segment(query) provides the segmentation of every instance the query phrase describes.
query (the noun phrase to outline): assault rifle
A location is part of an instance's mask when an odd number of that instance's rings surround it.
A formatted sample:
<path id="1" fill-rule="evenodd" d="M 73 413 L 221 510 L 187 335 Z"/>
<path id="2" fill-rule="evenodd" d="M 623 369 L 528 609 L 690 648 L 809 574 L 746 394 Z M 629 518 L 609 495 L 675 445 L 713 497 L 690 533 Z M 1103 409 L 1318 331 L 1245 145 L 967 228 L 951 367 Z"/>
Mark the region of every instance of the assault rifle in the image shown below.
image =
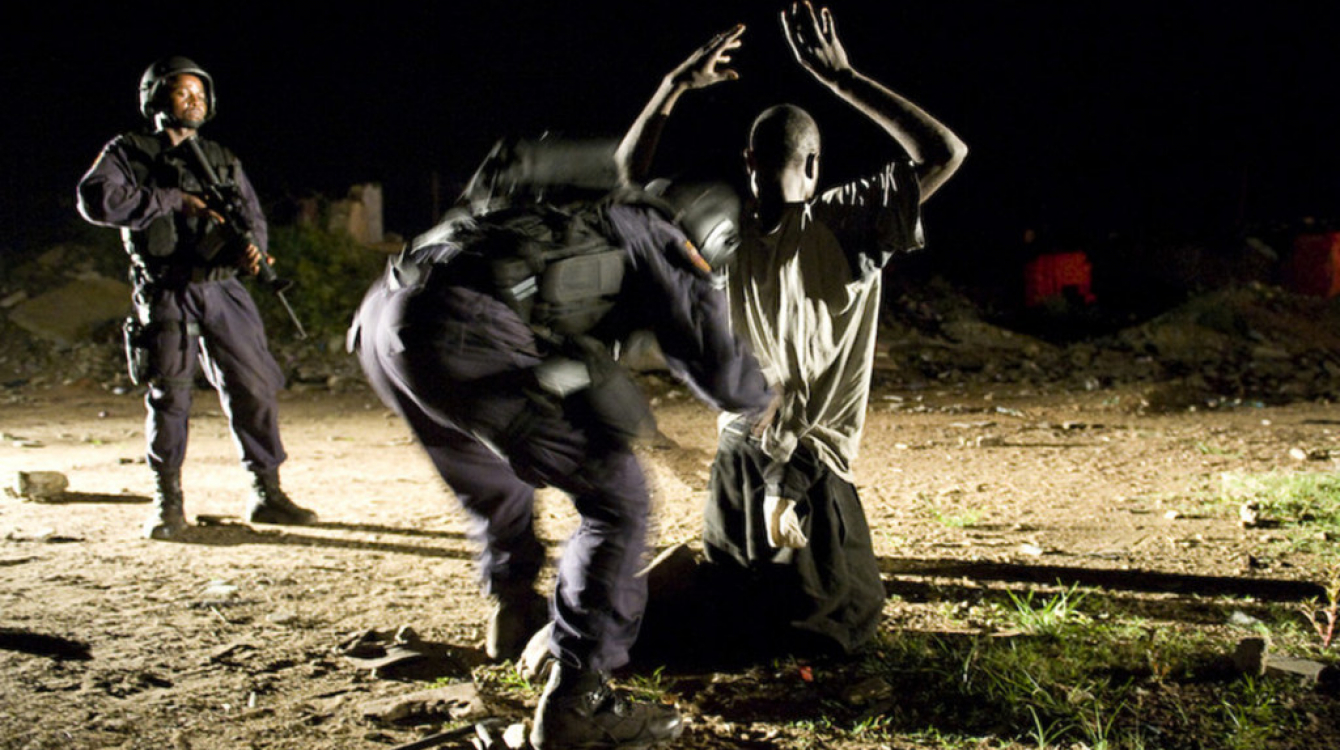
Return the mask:
<path id="1" fill-rule="evenodd" d="M 285 296 L 285 292 L 293 286 L 294 281 L 279 277 L 271 265 L 270 255 L 255 240 L 246 220 L 241 192 L 237 185 L 222 181 L 207 158 L 195 136 L 186 140 L 205 178 L 205 202 L 208 208 L 223 218 L 223 224 L 214 230 L 220 233 L 220 245 L 207 253 L 210 257 L 224 247 L 244 252 L 248 246 L 256 246 L 260 256 L 257 276 L 275 293 L 294 325 L 299 339 L 306 339 L 307 335 L 302 324 Z"/>

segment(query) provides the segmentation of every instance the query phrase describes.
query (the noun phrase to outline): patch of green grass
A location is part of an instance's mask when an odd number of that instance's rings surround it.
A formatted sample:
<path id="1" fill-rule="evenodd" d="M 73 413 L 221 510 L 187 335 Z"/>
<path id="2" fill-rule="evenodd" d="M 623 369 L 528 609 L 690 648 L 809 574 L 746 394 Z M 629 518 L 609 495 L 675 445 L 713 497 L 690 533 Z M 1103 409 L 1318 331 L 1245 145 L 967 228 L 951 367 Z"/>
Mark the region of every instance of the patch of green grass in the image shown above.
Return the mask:
<path id="1" fill-rule="evenodd" d="M 919 493 L 918 497 L 925 506 L 931 518 L 941 525 L 952 528 L 965 528 L 974 526 L 982 519 L 979 511 L 969 509 L 957 514 L 952 514 L 942 511 L 930 497 L 924 493 Z"/>
<path id="2" fill-rule="evenodd" d="M 532 684 L 520 675 L 512 662 L 480 665 L 473 670 L 472 677 L 476 685 L 487 692 L 496 695 L 505 695 L 513 698 L 522 699 L 535 694 L 539 687 Z M 457 680 L 450 678 L 444 678 L 434 683 L 434 686 L 449 684 Z"/>
<path id="3" fill-rule="evenodd" d="M 1202 441 L 1197 441 L 1194 445 L 1197 452 L 1203 455 L 1221 456 L 1235 458 L 1240 458 L 1241 454 L 1233 451 L 1206 443 Z"/>
<path id="4" fill-rule="evenodd" d="M 1279 525 L 1288 531 L 1286 547 L 1288 551 L 1315 554 L 1332 559 L 1340 558 L 1340 489 L 1340 475 L 1332 473 L 1276 473 L 1254 474 L 1226 473 L 1221 478 L 1221 496 L 1225 500 L 1239 504 L 1253 502 L 1257 505 L 1260 517 L 1267 522 Z"/>
<path id="5" fill-rule="evenodd" d="M 1079 586 L 1076 584 L 1067 589 L 1063 587 L 1059 593 L 1047 598 L 1040 597 L 1035 603 L 1035 591 L 1030 590 L 1022 596 L 1017 595 L 1012 591 L 1006 592 L 1014 606 L 1011 618 L 1019 629 L 1034 635 L 1059 636 L 1069 628 L 1086 621 L 1086 616 L 1080 612 L 1079 606 L 1087 596 L 1086 592 L 1079 591 Z"/>
<path id="6" fill-rule="evenodd" d="M 665 666 L 659 666 L 649 674 L 635 674 L 621 684 L 632 696 L 641 700 L 654 701 L 662 701 L 671 691 L 665 678 Z"/>
<path id="7" fill-rule="evenodd" d="M 1276 681 L 1252 676 L 1245 676 L 1226 689 L 1214 711 L 1222 717 L 1227 731 L 1225 747 L 1235 750 L 1256 750 L 1263 747 L 1283 729 L 1287 729 L 1293 721 L 1283 708 L 1281 701 L 1283 697 Z"/>
<path id="8" fill-rule="evenodd" d="M 1099 610 L 1103 601 L 1076 587 L 1060 587 L 1049 592 L 1006 593 L 994 606 L 998 625 L 1018 629 L 1021 634 L 1008 637 L 951 633 L 890 633 L 882 637 L 878 648 L 860 666 L 861 673 L 879 675 L 899 698 L 878 722 L 863 713 L 844 720 L 839 713 L 812 724 L 856 744 L 875 737 L 917 738 L 917 746 L 948 747 L 1121 748 L 1224 748 L 1263 747 L 1288 736 L 1288 728 L 1307 719 L 1306 688 L 1292 681 L 1258 678 L 1249 683 L 1222 665 L 1233 645 L 1221 636 L 1196 628 L 1130 621 Z"/>

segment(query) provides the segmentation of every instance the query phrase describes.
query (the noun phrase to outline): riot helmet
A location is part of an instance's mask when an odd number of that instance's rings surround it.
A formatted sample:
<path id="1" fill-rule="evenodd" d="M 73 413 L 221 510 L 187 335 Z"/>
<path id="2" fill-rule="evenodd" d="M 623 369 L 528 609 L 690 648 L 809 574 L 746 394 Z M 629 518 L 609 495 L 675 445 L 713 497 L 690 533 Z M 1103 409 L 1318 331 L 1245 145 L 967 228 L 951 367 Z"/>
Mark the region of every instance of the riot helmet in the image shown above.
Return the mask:
<path id="1" fill-rule="evenodd" d="M 141 114 L 149 121 L 160 126 L 170 126 L 182 124 L 174 121 L 170 107 L 166 106 L 162 96 L 166 86 L 176 75 L 189 74 L 198 77 L 204 86 L 207 106 L 206 116 L 202 124 L 213 118 L 216 112 L 215 91 L 211 76 L 202 68 L 190 59 L 180 56 L 171 56 L 160 59 L 148 67 L 143 74 L 139 86 L 139 101 Z"/>
<path id="2" fill-rule="evenodd" d="M 605 194 L 617 185 L 619 177 L 614 155 L 617 142 L 606 139 L 577 139 L 545 134 L 537 138 L 506 137 L 498 140 L 468 183 L 460 202 L 469 204 L 476 213 L 485 213 L 514 203 L 532 200 L 544 200 L 557 203 Z"/>
<path id="3" fill-rule="evenodd" d="M 647 192 L 660 198 L 674 210 L 673 218 L 713 270 L 723 270 L 734 255 L 740 244 L 740 222 L 741 202 L 736 190 L 726 183 L 718 181 L 671 181 L 662 179 L 654 181 L 647 186 Z"/>

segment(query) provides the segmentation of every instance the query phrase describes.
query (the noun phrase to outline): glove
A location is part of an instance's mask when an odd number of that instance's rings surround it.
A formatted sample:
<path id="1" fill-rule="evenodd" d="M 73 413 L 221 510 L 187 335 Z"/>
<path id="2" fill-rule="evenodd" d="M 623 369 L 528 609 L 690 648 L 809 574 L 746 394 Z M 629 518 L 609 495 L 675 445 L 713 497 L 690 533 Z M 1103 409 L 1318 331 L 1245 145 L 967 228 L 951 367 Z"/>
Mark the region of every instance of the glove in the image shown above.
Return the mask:
<path id="1" fill-rule="evenodd" d="M 767 540 L 772 548 L 803 548 L 808 544 L 808 540 L 802 528 L 801 522 L 796 510 L 795 502 L 787 498 L 772 494 L 767 494 L 764 499 L 764 516 L 766 520 Z"/>

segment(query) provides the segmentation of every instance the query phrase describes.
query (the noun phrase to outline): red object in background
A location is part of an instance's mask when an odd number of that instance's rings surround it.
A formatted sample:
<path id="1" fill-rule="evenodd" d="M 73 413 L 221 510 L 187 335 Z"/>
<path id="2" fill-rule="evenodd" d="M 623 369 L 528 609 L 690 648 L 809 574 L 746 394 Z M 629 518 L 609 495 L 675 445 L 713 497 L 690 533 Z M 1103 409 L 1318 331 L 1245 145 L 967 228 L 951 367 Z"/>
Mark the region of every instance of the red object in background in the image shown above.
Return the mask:
<path id="1" fill-rule="evenodd" d="M 1282 270 L 1284 287 L 1297 293 L 1330 298 L 1340 294 L 1340 232 L 1330 232 L 1300 235 L 1294 239 L 1292 251 Z"/>
<path id="2" fill-rule="evenodd" d="M 1092 267 L 1085 253 L 1076 251 L 1041 255 L 1028 262 L 1025 268 L 1025 305 L 1031 307 L 1041 304 L 1049 299 L 1057 297 L 1070 297 L 1085 304 L 1092 304 L 1096 299 L 1091 290 L 1092 276 Z"/>

